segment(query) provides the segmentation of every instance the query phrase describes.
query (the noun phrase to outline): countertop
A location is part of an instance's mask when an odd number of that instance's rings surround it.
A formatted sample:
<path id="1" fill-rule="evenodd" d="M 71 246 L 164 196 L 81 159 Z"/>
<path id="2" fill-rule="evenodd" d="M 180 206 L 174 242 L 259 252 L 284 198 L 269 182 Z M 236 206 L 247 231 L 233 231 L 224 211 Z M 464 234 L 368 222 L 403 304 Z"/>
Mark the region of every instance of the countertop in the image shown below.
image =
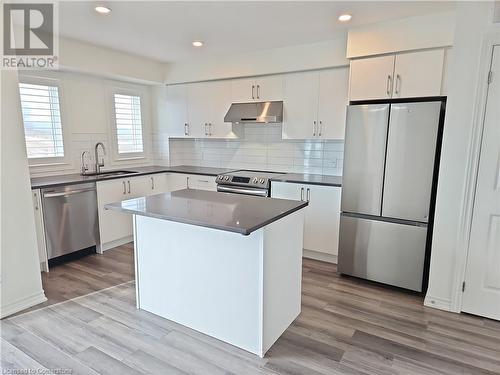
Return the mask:
<path id="1" fill-rule="evenodd" d="M 281 218 L 307 206 L 308 202 L 271 198 L 267 198 L 236 194 L 189 189 L 177 191 L 132 199 L 105 205 L 105 208 L 112 210 L 188 224 L 227 231 L 247 235 Z"/>
<path id="2" fill-rule="evenodd" d="M 239 169 L 234 169 L 207 167 L 181 165 L 179 166 L 152 166 L 124 168 L 117 168 L 112 170 L 121 170 L 130 171 L 130 174 L 122 174 L 110 176 L 83 176 L 79 174 L 70 174 L 31 178 L 31 184 L 32 189 L 37 189 L 84 183 L 124 178 L 159 173 L 164 173 L 168 172 L 215 176 L 232 172 Z M 271 181 L 311 184 L 329 186 L 341 186 L 341 176 L 336 176 L 313 174 L 285 173 L 272 178 Z"/>
<path id="3" fill-rule="evenodd" d="M 205 175 L 215 176 L 233 171 L 235 169 L 189 166 L 182 165 L 180 166 L 173 166 L 169 167 L 165 166 L 154 166 L 122 168 L 117 168 L 108 171 L 119 170 L 123 170 L 133 172 L 129 174 L 122 174 L 110 176 L 83 176 L 79 174 L 73 174 L 59 175 L 31 178 L 31 188 L 35 189 L 53 187 L 91 182 L 93 182 L 131 177 L 159 173 L 172 172 L 179 173 Z"/>
<path id="4" fill-rule="evenodd" d="M 271 178 L 271 181 L 281 182 L 300 183 L 317 185 L 332 186 L 340 187 L 342 182 L 342 177 L 340 176 L 323 175 L 317 174 L 307 174 L 289 173 L 281 175 Z"/>

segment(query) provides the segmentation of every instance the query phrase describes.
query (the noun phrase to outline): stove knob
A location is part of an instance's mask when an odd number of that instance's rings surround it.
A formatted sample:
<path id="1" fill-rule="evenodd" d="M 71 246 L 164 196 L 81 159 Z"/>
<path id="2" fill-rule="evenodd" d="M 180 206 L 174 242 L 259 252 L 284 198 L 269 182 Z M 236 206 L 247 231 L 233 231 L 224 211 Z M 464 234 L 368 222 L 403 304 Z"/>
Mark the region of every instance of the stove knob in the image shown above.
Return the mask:
<path id="1" fill-rule="evenodd" d="M 253 178 L 252 182 L 256 184 L 258 183 L 258 179 L 257 178 Z"/>
<path id="2" fill-rule="evenodd" d="M 259 180 L 260 184 L 262 184 L 266 181 L 262 178 Z"/>
<path id="3" fill-rule="evenodd" d="M 230 180 L 229 179 L 229 176 L 225 176 L 224 179 L 226 181 Z"/>

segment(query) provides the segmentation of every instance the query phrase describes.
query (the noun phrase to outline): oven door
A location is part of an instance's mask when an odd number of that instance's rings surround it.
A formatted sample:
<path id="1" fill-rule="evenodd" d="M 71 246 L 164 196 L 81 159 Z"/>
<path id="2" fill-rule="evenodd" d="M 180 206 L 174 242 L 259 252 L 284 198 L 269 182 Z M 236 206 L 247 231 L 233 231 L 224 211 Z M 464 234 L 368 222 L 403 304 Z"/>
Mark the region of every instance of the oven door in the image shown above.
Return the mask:
<path id="1" fill-rule="evenodd" d="M 268 197 L 269 193 L 268 189 L 256 188 L 251 187 L 235 186 L 230 186 L 217 184 L 217 191 L 220 192 L 232 193 L 239 194 L 259 196 L 264 197 Z"/>

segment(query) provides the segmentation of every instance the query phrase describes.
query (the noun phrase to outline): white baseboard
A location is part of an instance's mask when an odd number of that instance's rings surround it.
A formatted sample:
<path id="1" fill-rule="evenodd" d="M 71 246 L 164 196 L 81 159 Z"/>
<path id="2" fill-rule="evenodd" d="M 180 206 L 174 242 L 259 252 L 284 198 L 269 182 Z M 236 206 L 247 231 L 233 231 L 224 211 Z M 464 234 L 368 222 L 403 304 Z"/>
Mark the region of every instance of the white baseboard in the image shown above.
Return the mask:
<path id="1" fill-rule="evenodd" d="M 134 240 L 133 235 L 131 235 L 117 240 L 108 242 L 100 245 L 97 252 L 102 254 L 105 251 L 113 248 L 119 246 L 132 242 Z"/>
<path id="2" fill-rule="evenodd" d="M 424 306 L 438 309 L 446 311 L 454 312 L 451 307 L 451 300 L 435 297 L 428 295 L 427 294 L 424 300 Z"/>
<path id="3" fill-rule="evenodd" d="M 332 263 L 337 264 L 338 258 L 338 256 L 336 255 L 329 254 L 311 250 L 305 249 L 303 249 L 303 257 L 305 258 L 317 260 Z"/>
<path id="4" fill-rule="evenodd" d="M 1 307 L 0 316 L 0 320 L 6 317 L 33 306 L 46 301 L 47 299 L 45 296 L 43 289 L 42 291 L 13 302 Z"/>

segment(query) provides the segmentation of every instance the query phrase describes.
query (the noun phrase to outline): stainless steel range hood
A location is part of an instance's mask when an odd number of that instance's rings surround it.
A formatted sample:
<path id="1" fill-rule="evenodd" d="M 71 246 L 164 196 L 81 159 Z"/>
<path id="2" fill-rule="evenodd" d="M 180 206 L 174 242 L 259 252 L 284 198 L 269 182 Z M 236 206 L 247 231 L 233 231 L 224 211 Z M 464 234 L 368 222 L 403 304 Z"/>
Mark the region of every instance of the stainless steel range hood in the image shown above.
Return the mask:
<path id="1" fill-rule="evenodd" d="M 224 122 L 239 123 L 281 123 L 283 118 L 283 101 L 269 101 L 267 102 L 233 103 L 224 118 Z"/>

